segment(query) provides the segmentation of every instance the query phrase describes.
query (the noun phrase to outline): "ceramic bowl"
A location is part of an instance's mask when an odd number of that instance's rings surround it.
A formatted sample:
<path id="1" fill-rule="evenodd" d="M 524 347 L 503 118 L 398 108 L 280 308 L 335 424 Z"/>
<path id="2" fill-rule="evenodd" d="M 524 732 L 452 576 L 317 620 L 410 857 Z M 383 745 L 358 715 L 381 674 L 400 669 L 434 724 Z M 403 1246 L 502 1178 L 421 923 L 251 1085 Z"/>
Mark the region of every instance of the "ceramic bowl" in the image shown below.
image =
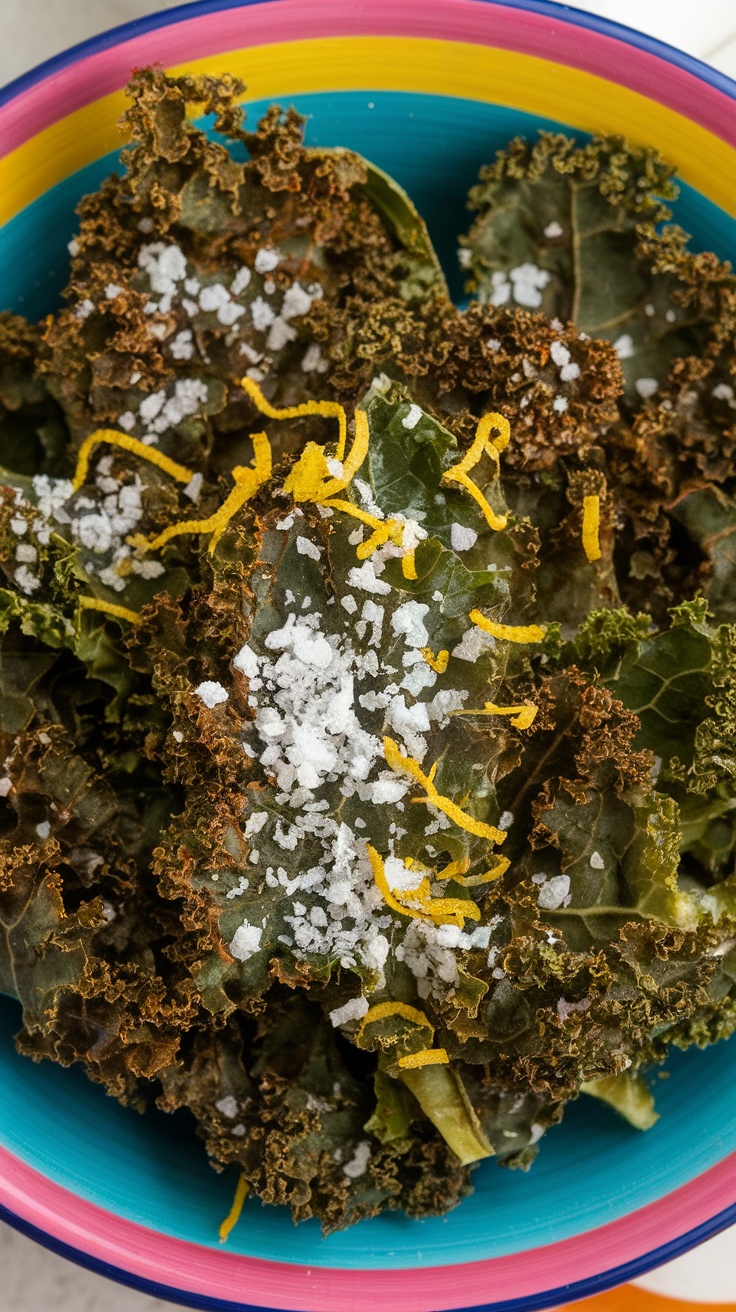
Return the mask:
<path id="1" fill-rule="evenodd" d="M 323 1240 L 315 1223 L 294 1227 L 288 1214 L 250 1201 L 225 1250 L 217 1244 L 218 1223 L 229 1209 L 236 1173 L 214 1174 L 187 1120 L 127 1112 L 77 1072 L 17 1057 L 11 1039 L 20 1019 L 14 1002 L 0 1006 L 0 1212 L 13 1224 L 88 1266 L 159 1295 L 211 1309 L 279 1308 L 305 1312 L 364 1312 L 377 1306 L 409 1312 L 464 1308 L 529 1309 L 558 1304 L 619 1283 L 671 1257 L 736 1219 L 736 1121 L 731 1085 L 736 1041 L 675 1057 L 657 1091 L 661 1120 L 641 1137 L 590 1099 L 573 1105 L 528 1175 L 485 1164 L 475 1173 L 476 1193 L 446 1218 L 418 1222 L 389 1214 Z M 614 131 L 656 146 L 677 166 L 683 185 L 675 215 L 701 248 L 734 257 L 736 244 L 736 87 L 727 78 L 639 33 L 539 0 L 242 0 L 204 0 L 124 26 L 68 51 L 0 92 L 0 283 L 2 304 L 35 317 L 53 309 L 65 280 L 75 202 L 116 166 L 124 85 L 133 67 L 156 61 L 177 72 L 232 72 L 247 81 L 250 123 L 275 99 L 308 114 L 308 144 L 351 146 L 398 178 L 424 214 L 448 274 L 456 267 L 456 236 L 468 225 L 463 198 L 482 164 L 515 133 L 534 134 L 538 128 Z"/>

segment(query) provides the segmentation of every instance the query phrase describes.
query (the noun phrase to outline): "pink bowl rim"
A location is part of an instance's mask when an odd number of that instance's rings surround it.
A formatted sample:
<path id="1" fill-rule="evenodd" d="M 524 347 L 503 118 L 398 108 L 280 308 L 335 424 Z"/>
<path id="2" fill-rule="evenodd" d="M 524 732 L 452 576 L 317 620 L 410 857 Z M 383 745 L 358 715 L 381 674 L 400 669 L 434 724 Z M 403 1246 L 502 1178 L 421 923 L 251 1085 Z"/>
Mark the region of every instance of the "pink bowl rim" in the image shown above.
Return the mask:
<path id="1" fill-rule="evenodd" d="M 337 1269 L 267 1261 L 166 1236 L 108 1212 L 53 1183 L 5 1150 L 0 1148 L 0 1177 L 3 1187 L 0 1218 L 52 1250 L 96 1272 L 160 1298 L 218 1312 L 274 1312 L 287 1307 L 302 1312 L 344 1312 L 349 1305 L 359 1312 L 372 1312 L 376 1306 L 392 1312 L 527 1312 L 587 1297 L 630 1280 L 688 1250 L 736 1222 L 736 1153 L 659 1201 L 597 1229 L 524 1254 L 528 1293 L 513 1292 L 518 1278 L 518 1254 L 467 1264 L 403 1270 Z M 564 1273 L 575 1271 L 578 1278 L 564 1280 Z M 491 1288 L 495 1296 L 492 1303 L 487 1301 Z"/>

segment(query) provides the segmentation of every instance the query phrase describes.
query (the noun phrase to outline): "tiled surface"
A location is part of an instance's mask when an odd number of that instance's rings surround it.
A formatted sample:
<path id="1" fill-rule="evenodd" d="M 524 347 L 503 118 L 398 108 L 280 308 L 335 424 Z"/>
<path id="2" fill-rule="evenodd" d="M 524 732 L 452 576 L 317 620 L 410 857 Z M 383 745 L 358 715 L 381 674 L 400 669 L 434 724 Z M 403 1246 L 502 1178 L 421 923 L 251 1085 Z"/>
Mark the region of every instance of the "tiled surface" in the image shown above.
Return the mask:
<path id="1" fill-rule="evenodd" d="M 53 1255 L 0 1224 L 0 1312 L 166 1312 L 172 1305 L 112 1284 Z M 0 48 L 0 86 L 53 54 L 99 31 L 172 5 L 148 0 L 0 0 L 4 38 Z M 696 4 L 664 0 L 590 0 L 572 5 L 635 27 L 712 63 L 716 67 L 736 79 L 736 0 L 701 0 Z M 669 1297 L 723 1303 L 736 1302 L 736 1232 L 730 1231 L 641 1281 L 643 1288 Z M 622 1294 L 621 1308 L 626 1307 L 627 1297 Z"/>

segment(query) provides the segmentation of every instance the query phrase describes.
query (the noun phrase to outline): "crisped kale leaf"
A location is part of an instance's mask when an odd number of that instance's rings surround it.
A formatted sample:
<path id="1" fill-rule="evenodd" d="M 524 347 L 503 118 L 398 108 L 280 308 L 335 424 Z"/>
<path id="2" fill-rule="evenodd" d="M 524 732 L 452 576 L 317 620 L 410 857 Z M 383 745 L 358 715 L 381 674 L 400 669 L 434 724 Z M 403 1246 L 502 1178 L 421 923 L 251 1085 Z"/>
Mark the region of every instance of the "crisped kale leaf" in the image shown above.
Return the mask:
<path id="1" fill-rule="evenodd" d="M 128 88 L 133 103 L 121 122 L 133 141 L 124 155 L 125 175 L 114 175 L 82 202 L 67 297 L 71 305 L 46 325 L 43 381 L 60 403 L 76 445 L 96 426 L 119 425 L 140 437 L 160 435 L 165 450 L 205 472 L 211 458 L 213 475 L 236 464 L 253 411 L 238 385 L 243 373 L 274 380 L 273 398 L 286 405 L 323 391 L 326 364 L 310 333 L 311 308 L 321 299 L 339 306 L 347 295 L 398 296 L 409 305 L 446 296 L 446 286 L 423 224 L 404 192 L 353 151 L 305 149 L 302 116 L 273 106 L 255 132 L 246 131 L 240 100 L 246 88 L 234 79 L 171 77 L 156 69 L 136 72 Z M 211 114 L 221 139 L 213 140 L 186 117 L 194 106 Z M 287 424 L 278 435 L 287 446 L 291 429 Z"/>
<path id="2" fill-rule="evenodd" d="M 484 300 L 542 308 L 549 317 L 573 322 L 579 331 L 618 343 L 630 399 L 634 405 L 642 394 L 635 385 L 638 379 L 664 380 L 674 358 L 695 353 L 699 326 L 697 313 L 680 304 L 678 277 L 659 256 L 656 226 L 671 217 L 666 203 L 679 193 L 672 179 L 673 170 L 651 149 L 632 148 L 620 137 L 597 137 L 582 146 L 569 137 L 543 133 L 534 145 L 517 138 L 482 172 L 479 184 L 470 192 L 470 206 L 478 214 L 463 246 L 472 272 L 469 287 Z"/>

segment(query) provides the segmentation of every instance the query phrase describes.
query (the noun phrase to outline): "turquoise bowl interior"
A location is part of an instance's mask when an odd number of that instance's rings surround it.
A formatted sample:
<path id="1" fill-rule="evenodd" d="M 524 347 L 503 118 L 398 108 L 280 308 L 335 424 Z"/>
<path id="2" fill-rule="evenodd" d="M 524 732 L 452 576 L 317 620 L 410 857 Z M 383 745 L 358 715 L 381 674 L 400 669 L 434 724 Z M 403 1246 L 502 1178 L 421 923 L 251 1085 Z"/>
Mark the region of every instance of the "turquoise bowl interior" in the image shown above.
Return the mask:
<path id="1" fill-rule="evenodd" d="M 563 1124 L 545 1136 L 538 1160 L 528 1174 L 503 1170 L 488 1162 L 475 1171 L 475 1194 L 446 1218 L 416 1222 L 392 1213 L 321 1241 L 315 1222 L 295 1228 L 288 1213 L 249 1201 L 229 1244 L 234 1251 L 275 1261 L 348 1268 L 408 1268 L 467 1262 L 527 1251 L 602 1226 L 677 1189 L 736 1150 L 736 1114 L 732 1100 L 736 1041 L 671 1057 L 668 1080 L 651 1075 L 661 1119 L 649 1133 L 639 1135 L 598 1104 L 584 1098 L 570 1108 Z M 12 1039 L 21 1017 L 13 1001 L 0 998 L 0 1144 L 53 1181 L 112 1212 L 163 1233 L 215 1247 L 219 1222 L 229 1210 L 237 1172 L 213 1173 L 188 1117 L 151 1112 L 143 1117 L 124 1109 L 76 1070 L 34 1064 L 15 1055 Z M 463 200 L 479 169 L 512 136 L 565 125 L 514 110 L 468 100 L 404 93 L 344 93 L 296 97 L 293 103 L 308 116 L 307 141 L 313 145 L 345 145 L 358 150 L 393 175 L 408 190 L 426 219 L 456 296 L 463 294 L 455 256 L 458 235 L 468 224 Z M 68 178 L 0 230 L 0 281 L 3 303 L 34 318 L 56 308 L 66 278 L 67 244 L 75 230 L 74 204 L 118 164 L 111 154 Z M 736 257 L 736 221 L 692 189 L 683 186 L 675 217 L 693 236 L 695 248 Z M 266 106 L 255 102 L 248 109 L 251 124 Z"/>

